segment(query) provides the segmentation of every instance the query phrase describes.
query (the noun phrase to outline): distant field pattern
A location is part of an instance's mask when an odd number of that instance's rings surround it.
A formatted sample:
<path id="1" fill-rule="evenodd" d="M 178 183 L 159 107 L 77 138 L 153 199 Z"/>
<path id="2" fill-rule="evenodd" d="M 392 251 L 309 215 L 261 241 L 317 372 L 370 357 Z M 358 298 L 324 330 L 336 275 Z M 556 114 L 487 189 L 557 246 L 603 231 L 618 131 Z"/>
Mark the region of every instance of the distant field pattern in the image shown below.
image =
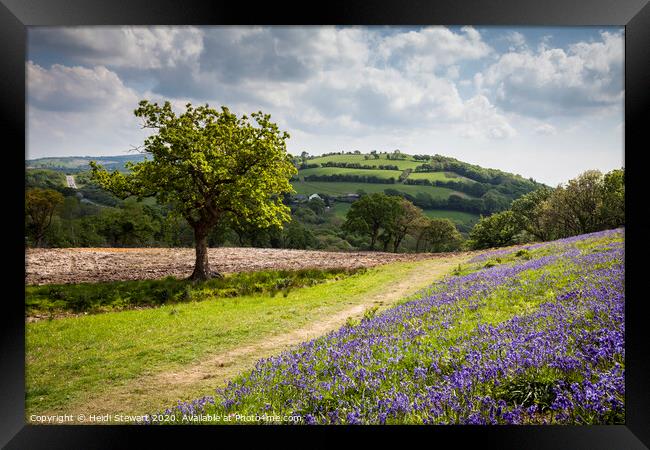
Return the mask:
<path id="1" fill-rule="evenodd" d="M 357 191 L 362 190 L 370 194 L 378 192 L 384 192 L 385 189 L 392 189 L 415 196 L 419 193 L 425 193 L 431 195 L 432 198 L 445 199 L 454 194 L 466 198 L 471 198 L 471 196 L 446 188 L 432 186 L 414 185 L 371 183 L 323 182 L 293 182 L 292 184 L 297 193 L 309 195 L 316 193 L 326 194 L 333 196 L 345 195 L 349 193 L 357 193 Z"/>

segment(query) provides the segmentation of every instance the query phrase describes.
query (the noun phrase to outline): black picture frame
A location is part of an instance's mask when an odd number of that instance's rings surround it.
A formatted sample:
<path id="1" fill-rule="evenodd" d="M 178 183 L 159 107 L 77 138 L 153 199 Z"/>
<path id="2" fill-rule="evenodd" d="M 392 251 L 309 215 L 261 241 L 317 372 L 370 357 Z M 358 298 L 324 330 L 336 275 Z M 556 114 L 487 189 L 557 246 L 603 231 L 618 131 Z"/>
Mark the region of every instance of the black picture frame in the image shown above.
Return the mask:
<path id="1" fill-rule="evenodd" d="M 641 270 L 648 227 L 635 201 L 644 197 L 640 179 L 645 168 L 640 161 L 646 150 L 644 117 L 650 109 L 650 6 L 647 0 L 503 0 L 481 1 L 476 0 L 355 2 L 340 0 L 300 6 L 270 2 L 257 6 L 244 2 L 214 4 L 210 2 L 162 0 L 101 1 L 97 0 L 0 0 L 0 40 L 3 48 L 0 69 L 0 121 L 3 131 L 3 159 L 9 158 L 4 171 L 5 197 L 12 199 L 11 219 L 5 222 L 5 248 L 11 248 L 12 258 L 2 274 L 12 289 L 4 294 L 1 359 L 2 365 L 0 444 L 12 449 L 55 448 L 126 448 L 137 437 L 156 447 L 152 440 L 170 443 L 172 438 L 185 438 L 184 433 L 200 434 L 216 445 L 221 445 L 226 437 L 243 439 L 251 435 L 251 431 L 275 434 L 277 427 L 206 427 L 58 426 L 26 425 L 24 419 L 24 381 L 25 333 L 24 306 L 20 297 L 25 293 L 17 259 L 24 255 L 24 225 L 17 219 L 24 210 L 24 193 L 15 187 L 22 183 L 19 168 L 25 162 L 19 148 L 26 148 L 25 117 L 25 71 L 27 26 L 116 25 L 300 24 L 381 25 L 462 25 L 625 26 L 625 116 L 626 222 L 626 424 L 613 426 L 549 426 L 355 427 L 285 427 L 281 430 L 310 441 L 309 447 L 320 447 L 326 434 L 346 438 L 353 430 L 363 438 L 386 439 L 402 431 L 414 445 L 416 440 L 438 446 L 445 440 L 458 447 L 473 441 L 482 447 L 540 449 L 544 448 L 599 449 L 641 449 L 650 446 L 650 394 L 645 382 L 650 381 L 648 341 Z"/>

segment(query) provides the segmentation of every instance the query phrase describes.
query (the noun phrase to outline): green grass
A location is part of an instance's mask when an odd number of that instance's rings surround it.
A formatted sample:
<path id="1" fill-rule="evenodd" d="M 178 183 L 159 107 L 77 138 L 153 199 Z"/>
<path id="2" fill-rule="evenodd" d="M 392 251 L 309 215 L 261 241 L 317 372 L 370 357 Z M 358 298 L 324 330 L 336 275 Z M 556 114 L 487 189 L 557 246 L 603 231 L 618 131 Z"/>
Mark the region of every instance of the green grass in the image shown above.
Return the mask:
<path id="1" fill-rule="evenodd" d="M 330 210 L 331 210 L 335 217 L 340 217 L 338 218 L 345 219 L 346 215 L 349 210 L 351 206 L 351 203 L 339 202 L 335 202 L 333 206 L 332 206 Z"/>
<path id="2" fill-rule="evenodd" d="M 447 218 L 455 222 L 470 224 L 476 223 L 479 219 L 479 215 L 466 212 L 446 210 L 423 210 L 424 215 L 430 218 Z M 347 212 L 351 207 L 351 203 L 339 202 L 335 202 L 331 209 L 336 217 L 344 219 Z"/>
<path id="3" fill-rule="evenodd" d="M 409 168 L 413 169 L 425 163 L 425 161 L 416 161 L 411 159 L 399 160 L 388 160 L 385 155 L 381 155 L 380 159 L 364 159 L 364 155 L 329 155 L 331 156 L 319 157 L 306 161 L 311 164 L 316 163 L 333 162 L 358 163 L 364 165 L 395 165 L 401 170 Z"/>
<path id="4" fill-rule="evenodd" d="M 393 178 L 397 181 L 402 172 L 397 170 L 364 169 L 355 169 L 332 167 L 322 167 L 318 168 L 304 169 L 299 171 L 298 176 L 321 175 L 346 175 L 369 176 L 374 176 L 383 179 Z"/>
<path id="5" fill-rule="evenodd" d="M 227 275 L 223 278 L 217 278 L 201 283 L 170 277 L 160 280 L 129 281 L 31 286 L 25 287 L 27 315 L 68 312 L 104 312 L 139 307 L 159 306 L 163 304 L 186 302 L 219 297 L 228 298 L 255 294 L 284 295 L 292 289 L 324 282 L 330 280 L 337 280 L 356 272 L 352 270 L 334 268 L 334 269 L 313 269 L 249 272 L 244 272 Z"/>
<path id="6" fill-rule="evenodd" d="M 445 210 L 423 210 L 425 215 L 430 218 L 447 218 L 457 222 L 464 223 L 476 223 L 479 219 L 480 216 L 477 214 L 459 211 Z"/>
<path id="7" fill-rule="evenodd" d="M 334 196 L 345 195 L 349 193 L 355 193 L 360 189 L 370 194 L 378 192 L 384 192 L 385 189 L 393 189 L 415 196 L 420 192 L 429 194 L 434 198 L 442 199 L 447 198 L 452 194 L 458 195 L 467 198 L 472 198 L 465 194 L 446 188 L 430 186 L 406 185 L 397 183 L 393 184 L 371 183 L 328 182 L 307 182 L 295 181 L 291 183 L 298 194 L 310 195 L 314 193 L 319 193 Z"/>
<path id="8" fill-rule="evenodd" d="M 139 310 L 132 310 L 51 320 L 44 320 L 26 324 L 26 410 L 28 415 L 50 411 L 66 411 L 67 406 L 99 394 L 112 387 L 123 386 L 136 378 L 166 370 L 177 369 L 197 361 L 207 355 L 229 350 L 298 327 L 314 320 L 327 317 L 352 305 L 362 303 L 371 295 L 383 292 L 390 286 L 417 270 L 424 261 L 404 263 L 395 263 L 369 269 L 364 273 L 355 274 L 340 280 L 294 290 L 286 296 L 255 295 L 232 298 L 209 298 L 204 301 L 178 304 Z"/>
<path id="9" fill-rule="evenodd" d="M 460 182 L 475 183 L 475 181 L 460 175 L 456 174 L 452 172 L 410 172 L 408 179 L 424 179 L 428 180 L 432 182 L 437 181 L 453 181 Z"/>

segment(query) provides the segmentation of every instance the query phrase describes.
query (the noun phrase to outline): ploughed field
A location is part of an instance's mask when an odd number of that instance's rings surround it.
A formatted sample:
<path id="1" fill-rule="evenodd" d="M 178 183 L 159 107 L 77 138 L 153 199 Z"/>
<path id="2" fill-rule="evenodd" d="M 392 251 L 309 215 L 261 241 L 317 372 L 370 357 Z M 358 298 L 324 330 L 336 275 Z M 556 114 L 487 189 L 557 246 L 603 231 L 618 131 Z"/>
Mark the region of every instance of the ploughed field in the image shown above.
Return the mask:
<path id="1" fill-rule="evenodd" d="M 195 260 L 195 250 L 191 248 L 64 248 L 60 249 L 26 249 L 26 284 L 33 285 L 90 282 L 158 279 L 170 276 L 181 278 L 189 276 L 192 272 Z M 350 269 L 375 266 L 387 263 L 449 257 L 451 254 L 400 254 L 376 252 L 331 252 L 299 250 L 253 248 L 210 248 L 209 255 L 211 270 L 223 273 L 247 272 L 267 270 L 286 270 L 340 268 Z"/>

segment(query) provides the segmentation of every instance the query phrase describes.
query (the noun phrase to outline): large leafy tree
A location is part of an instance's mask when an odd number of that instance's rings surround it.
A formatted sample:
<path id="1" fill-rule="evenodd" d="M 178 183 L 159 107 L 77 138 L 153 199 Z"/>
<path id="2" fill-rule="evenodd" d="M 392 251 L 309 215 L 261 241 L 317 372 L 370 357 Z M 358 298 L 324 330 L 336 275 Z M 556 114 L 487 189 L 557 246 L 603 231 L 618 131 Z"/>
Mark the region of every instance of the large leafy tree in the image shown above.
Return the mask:
<path id="1" fill-rule="evenodd" d="M 454 224 L 451 220 L 444 218 L 428 218 L 424 217 L 424 219 L 419 219 L 416 223 L 414 231 L 416 238 L 416 252 L 422 249 L 423 251 L 440 252 L 457 250 L 460 246 L 462 242 L 462 237 Z"/>
<path id="2" fill-rule="evenodd" d="M 352 204 L 350 209 L 346 215 L 346 221 L 343 225 L 343 229 L 354 233 L 365 234 L 370 237 L 370 249 L 374 250 L 380 231 L 384 231 L 384 235 L 389 235 L 393 222 L 400 212 L 399 198 L 381 193 L 375 193 L 363 196 Z"/>
<path id="3" fill-rule="evenodd" d="M 548 226 L 554 230 L 558 237 L 565 237 L 617 227 L 625 223 L 625 202 L 624 169 L 616 169 L 604 175 L 600 171 L 590 170 L 569 181 L 565 186 L 559 186 L 549 198 L 542 217 Z"/>
<path id="4" fill-rule="evenodd" d="M 482 217 L 476 225 L 474 226 L 469 235 L 470 239 L 469 244 L 474 249 L 483 249 L 493 247 L 498 247 L 512 245 L 516 243 L 516 235 L 520 232 L 520 227 L 517 219 L 514 213 L 508 210 L 486 217 Z"/>
<path id="5" fill-rule="evenodd" d="M 196 253 L 195 267 L 190 280 L 206 280 L 213 276 L 209 266 L 207 247 L 207 239 L 211 229 L 221 221 L 234 217 L 263 228 L 275 225 L 280 226 L 290 220 L 289 209 L 282 202 L 282 194 L 293 191 L 289 180 L 297 172 L 286 150 L 286 140 L 290 136 L 270 120 L 270 115 L 259 112 L 250 114 L 254 123 L 245 115 L 240 118 L 224 106 L 219 112 L 208 105 L 195 107 L 188 103 L 184 113 L 177 115 L 167 101 L 161 106 L 143 99 L 134 113 L 144 121 L 143 128 L 155 130 L 145 141 L 141 150 L 152 157 L 142 162 L 128 165 L 130 173 L 108 172 L 95 162 L 91 163 L 93 179 L 104 188 L 120 198 L 156 196 L 159 202 L 169 205 L 188 222 L 194 233 Z"/>
<path id="6" fill-rule="evenodd" d="M 624 183 L 625 174 L 624 169 L 615 169 L 604 175 L 601 191 L 602 193 L 602 205 L 599 214 L 602 224 L 610 229 L 625 224 L 625 181 Z"/>
<path id="7" fill-rule="evenodd" d="M 559 186 L 548 200 L 549 204 L 545 212 L 545 219 L 547 223 L 554 225 L 560 237 L 564 237 L 597 231 L 604 229 L 599 212 L 603 211 L 603 174 L 597 170 L 588 170 L 571 180 L 564 186 Z"/>
<path id="8" fill-rule="evenodd" d="M 515 200 L 511 205 L 511 209 L 515 215 L 521 227 L 536 238 L 543 241 L 551 240 L 554 236 L 553 229 L 546 221 L 548 204 L 547 202 L 553 193 L 553 189 L 543 187 L 534 191 L 528 193 Z"/>
<path id="9" fill-rule="evenodd" d="M 409 201 L 400 197 L 398 213 L 392 222 L 391 230 L 393 238 L 393 251 L 397 252 L 401 243 L 407 234 L 411 234 L 415 229 L 424 216 L 422 210 Z"/>
<path id="10" fill-rule="evenodd" d="M 36 247 L 40 247 L 42 243 L 44 235 L 52 221 L 52 217 L 56 208 L 64 202 L 64 197 L 60 192 L 50 189 L 33 188 L 25 192 L 25 203 L 26 225 L 27 231 L 32 237 Z"/>

